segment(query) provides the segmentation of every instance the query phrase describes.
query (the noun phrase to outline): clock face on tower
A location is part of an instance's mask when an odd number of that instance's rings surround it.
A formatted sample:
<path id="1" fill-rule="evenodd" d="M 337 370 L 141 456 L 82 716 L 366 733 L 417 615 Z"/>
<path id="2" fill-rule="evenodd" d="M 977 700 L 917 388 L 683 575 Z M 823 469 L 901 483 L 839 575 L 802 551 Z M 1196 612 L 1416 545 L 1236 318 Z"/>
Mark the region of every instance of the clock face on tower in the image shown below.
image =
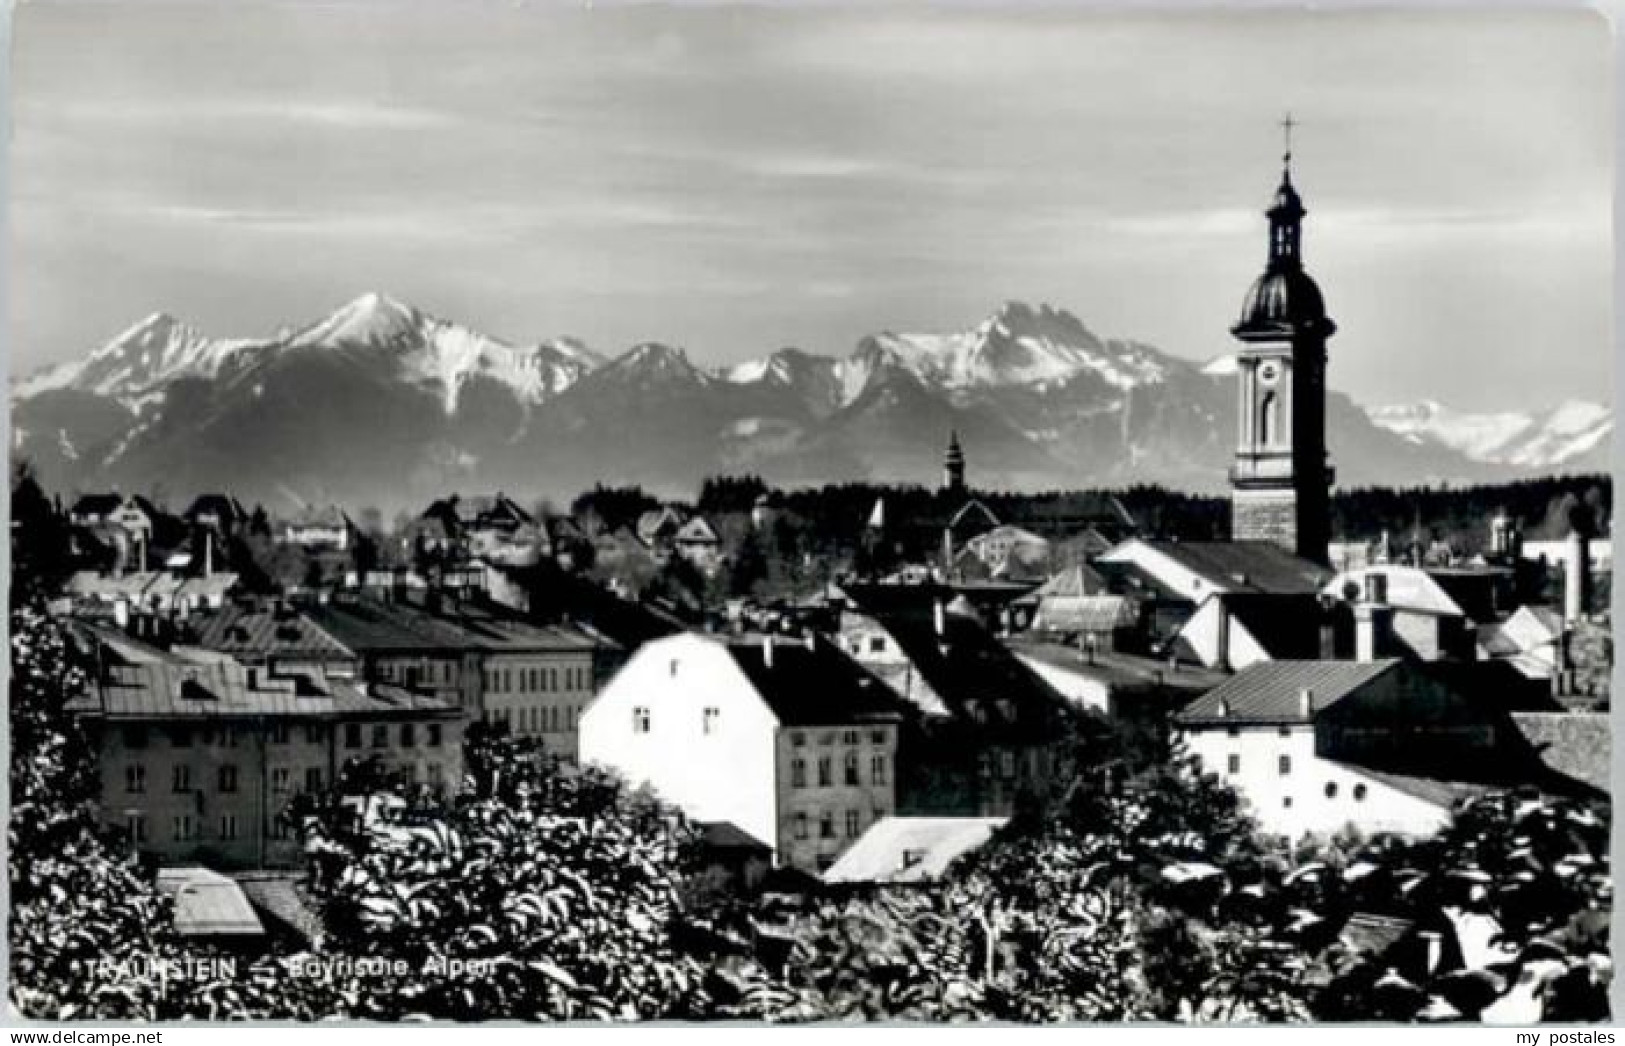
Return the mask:
<path id="1" fill-rule="evenodd" d="M 1266 361 L 1259 366 L 1257 376 L 1260 384 L 1266 387 L 1272 387 L 1276 385 L 1281 375 L 1281 366 L 1273 361 Z"/>

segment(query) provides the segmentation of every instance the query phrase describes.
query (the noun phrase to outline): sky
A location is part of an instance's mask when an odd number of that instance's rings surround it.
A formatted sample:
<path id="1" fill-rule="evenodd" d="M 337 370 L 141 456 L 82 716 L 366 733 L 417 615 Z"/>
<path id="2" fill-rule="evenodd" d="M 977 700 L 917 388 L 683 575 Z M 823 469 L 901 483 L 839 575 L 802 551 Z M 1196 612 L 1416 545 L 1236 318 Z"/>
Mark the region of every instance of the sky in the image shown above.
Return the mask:
<path id="1" fill-rule="evenodd" d="M 843 356 L 870 332 L 964 330 L 1010 299 L 1067 307 L 1100 335 L 1134 338 L 1199 361 L 1234 349 L 1228 330 L 1265 255 L 1264 208 L 1279 177 L 1282 113 L 1294 115 L 1294 179 L 1308 207 L 1303 253 L 1341 329 L 1331 345 L 1330 384 L 1371 405 L 1430 397 L 1467 410 L 1525 409 L 1571 398 L 1611 399 L 1613 118 L 1609 26 L 1586 10 L 1103 13 L 1063 7 L 698 8 L 503 4 L 76 4 L 38 0 L 13 8 L 9 246 L 12 373 L 83 355 L 149 313 L 165 310 L 215 336 L 258 336 L 310 322 L 374 289 L 514 343 L 572 335 L 611 355 L 647 339 L 683 346 L 700 363 L 737 362 L 787 345 Z"/>

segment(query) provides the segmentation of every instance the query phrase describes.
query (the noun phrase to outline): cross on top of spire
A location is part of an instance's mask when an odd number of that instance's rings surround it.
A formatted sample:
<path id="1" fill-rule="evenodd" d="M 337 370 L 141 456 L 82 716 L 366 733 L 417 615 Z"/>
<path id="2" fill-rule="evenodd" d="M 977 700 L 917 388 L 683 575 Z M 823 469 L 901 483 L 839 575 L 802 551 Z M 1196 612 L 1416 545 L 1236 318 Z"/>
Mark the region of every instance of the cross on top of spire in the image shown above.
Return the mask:
<path id="1" fill-rule="evenodd" d="M 1283 166 L 1289 168 L 1292 154 L 1292 132 L 1299 122 L 1295 120 L 1289 110 L 1280 122 L 1283 132 L 1284 147 L 1283 158 Z"/>

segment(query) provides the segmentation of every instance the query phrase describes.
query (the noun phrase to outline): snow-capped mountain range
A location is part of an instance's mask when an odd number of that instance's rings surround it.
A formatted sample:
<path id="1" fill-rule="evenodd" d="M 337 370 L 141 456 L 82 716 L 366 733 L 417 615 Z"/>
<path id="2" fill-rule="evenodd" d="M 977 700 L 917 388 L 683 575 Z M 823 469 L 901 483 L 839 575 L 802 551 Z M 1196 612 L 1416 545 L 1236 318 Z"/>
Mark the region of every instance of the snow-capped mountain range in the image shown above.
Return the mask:
<path id="1" fill-rule="evenodd" d="M 1537 469 L 1561 466 L 1606 468 L 1613 418 L 1611 409 L 1596 403 L 1574 400 L 1537 412 L 1470 413 L 1457 411 L 1430 399 L 1413 404 L 1376 407 L 1367 411 L 1374 423 L 1417 444 L 1433 442 L 1456 450 L 1477 462 Z"/>
<path id="2" fill-rule="evenodd" d="M 1233 442 L 1235 395 L 1226 360 L 1199 365 L 1136 342 L 1099 337 L 1066 310 L 1010 302 L 969 330 L 946 334 L 882 332 L 862 339 L 848 358 L 833 358 L 786 347 L 758 360 L 717 368 L 697 366 L 681 348 L 649 342 L 609 359 L 566 337 L 512 345 L 379 294 L 366 294 L 314 323 L 265 338 L 216 339 L 159 312 L 82 358 L 37 372 L 13 385 L 14 450 L 67 492 L 109 486 L 184 495 L 221 488 L 269 504 L 324 499 L 405 509 L 451 490 L 490 489 L 565 498 L 593 482 L 637 482 L 670 493 L 690 493 L 705 474 L 752 471 L 782 484 L 860 478 L 934 483 L 947 431 L 959 431 L 975 483 L 1006 488 L 1156 483 L 1221 490 Z M 1539 416 L 1459 416 L 1435 404 L 1364 411 L 1334 392 L 1327 405 L 1330 443 L 1343 483 L 1478 479 L 1596 463 L 1606 452 L 1610 411 L 1573 403 Z"/>

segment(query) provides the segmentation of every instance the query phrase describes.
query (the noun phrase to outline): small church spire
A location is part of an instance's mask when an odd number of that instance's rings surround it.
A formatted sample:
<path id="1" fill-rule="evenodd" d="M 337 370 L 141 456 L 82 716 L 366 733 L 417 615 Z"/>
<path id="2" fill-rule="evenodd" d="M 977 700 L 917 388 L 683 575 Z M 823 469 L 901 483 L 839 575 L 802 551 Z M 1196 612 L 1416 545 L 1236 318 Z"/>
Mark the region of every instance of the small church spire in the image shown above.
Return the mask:
<path id="1" fill-rule="evenodd" d="M 965 490 L 965 473 L 966 463 L 964 454 L 958 439 L 957 430 L 951 430 L 948 444 L 944 457 L 943 490 L 958 492 Z"/>

